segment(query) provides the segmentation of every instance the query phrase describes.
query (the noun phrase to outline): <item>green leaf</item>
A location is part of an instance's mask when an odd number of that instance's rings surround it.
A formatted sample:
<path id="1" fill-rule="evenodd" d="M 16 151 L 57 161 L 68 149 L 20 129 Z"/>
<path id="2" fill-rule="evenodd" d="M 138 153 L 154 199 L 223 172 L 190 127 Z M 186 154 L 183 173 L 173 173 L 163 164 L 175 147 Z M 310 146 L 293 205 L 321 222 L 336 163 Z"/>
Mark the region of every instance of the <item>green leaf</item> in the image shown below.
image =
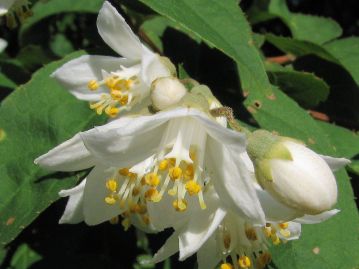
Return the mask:
<path id="1" fill-rule="evenodd" d="M 217 0 L 190 0 L 176 1 L 154 0 L 140 0 L 144 3 L 159 13 L 174 21 L 203 40 L 211 46 L 215 47 L 232 58 L 237 62 L 240 69 L 240 75 L 243 89 L 247 91 L 250 89 L 265 91 L 266 95 L 271 95 L 271 88 L 259 54 L 254 44 L 250 27 L 243 13 L 239 7 L 237 1 L 229 0 L 215 1 Z"/>
<path id="2" fill-rule="evenodd" d="M 202 40 L 184 28 L 179 25 L 179 24 L 172 21 L 162 16 L 156 16 L 151 19 L 146 21 L 142 24 L 140 28 L 146 35 L 156 47 L 160 52 L 163 52 L 163 46 L 162 41 L 161 39 L 165 31 L 168 27 L 175 29 L 186 34 L 199 44 Z"/>
<path id="3" fill-rule="evenodd" d="M 324 45 L 324 49 L 326 49 L 329 53 L 335 57 L 340 64 L 349 72 L 355 81 L 358 86 L 359 84 L 359 52 L 358 54 L 359 48 L 359 37 L 352 37 L 343 39 L 336 40 Z"/>
<path id="4" fill-rule="evenodd" d="M 327 18 L 310 15 L 294 13 L 290 12 L 288 8 L 285 0 L 271 0 L 268 8 L 269 13 L 277 16 L 282 19 L 284 23 L 288 26 L 292 33 L 293 38 L 300 40 L 304 40 L 312 42 L 318 44 L 322 44 L 326 42 L 334 39 L 338 37 L 342 34 L 342 30 L 338 23 L 331 19 Z"/>
<path id="5" fill-rule="evenodd" d="M 34 35 L 32 34 L 39 34 L 30 30 L 38 23 L 42 20 L 51 16 L 62 13 L 74 12 L 81 13 L 97 13 L 103 4 L 103 0 L 93 0 L 89 1 L 85 0 L 78 0 L 74 1 L 70 0 L 53 0 L 49 1 L 37 1 L 37 3 L 33 5 L 32 10 L 34 15 L 30 17 L 21 25 L 19 34 L 20 38 L 20 43 L 26 44 L 25 40 L 29 40 L 29 36 Z"/>
<path id="6" fill-rule="evenodd" d="M 286 68 L 279 71 L 272 71 L 268 72 L 271 83 L 277 86 L 292 98 L 304 107 L 309 108 L 317 106 L 321 102 L 325 101 L 329 94 L 329 87 L 327 83 L 313 74 L 304 72 L 300 72 L 291 70 L 287 70 Z"/>
<path id="7" fill-rule="evenodd" d="M 42 257 L 28 246 L 27 244 L 21 244 L 17 249 L 11 261 L 11 268 L 16 269 L 26 269 L 31 267 L 31 265 L 40 260 L 41 260 Z"/>
<path id="8" fill-rule="evenodd" d="M 86 102 L 79 101 L 71 95 L 54 80 L 49 77 L 52 72 L 70 59 L 80 56 L 84 52 L 77 52 L 61 61 L 49 64 L 35 73 L 30 81 L 17 89 L 3 101 L 0 110 L 0 151 L 4 153 L 0 155 L 0 171 L 1 183 L 0 194 L 1 198 L 0 209 L 1 220 L 0 225 L 0 242 L 5 245 L 12 240 L 45 209 L 53 202 L 58 199 L 58 190 L 71 187 L 78 181 L 78 176 L 60 173 L 51 173 L 42 170 L 37 166 L 33 164 L 33 160 L 53 147 L 71 137 L 76 133 L 92 126 L 97 123 L 102 122 L 102 118 L 95 115 L 88 107 Z"/>

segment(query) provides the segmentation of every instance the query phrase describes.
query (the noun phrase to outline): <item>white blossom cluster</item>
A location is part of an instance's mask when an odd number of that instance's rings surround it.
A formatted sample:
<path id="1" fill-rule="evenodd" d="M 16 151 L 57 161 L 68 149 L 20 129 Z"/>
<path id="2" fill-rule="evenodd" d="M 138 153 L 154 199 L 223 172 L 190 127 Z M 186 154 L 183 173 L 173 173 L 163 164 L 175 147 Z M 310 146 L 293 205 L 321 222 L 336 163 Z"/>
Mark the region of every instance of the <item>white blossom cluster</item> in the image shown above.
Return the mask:
<path id="1" fill-rule="evenodd" d="M 332 209 L 337 199 L 337 186 L 333 171 L 347 164 L 348 160 L 319 155 L 308 148 L 301 142 L 290 138 L 278 136 L 263 130 L 245 133 L 229 128 L 231 117 L 225 117 L 228 111 L 211 93 L 208 87 L 192 82 L 189 87 L 176 77 L 176 69 L 169 59 L 156 54 L 141 43 L 122 17 L 110 3 L 105 2 L 98 15 L 97 24 L 100 37 L 122 57 L 84 55 L 65 64 L 53 73 L 52 77 L 56 79 L 78 99 L 90 102 L 90 107 L 98 114 L 104 113 L 109 116 L 109 123 L 78 134 L 36 159 L 35 163 L 48 170 L 61 171 L 73 171 L 91 169 L 86 178 L 77 186 L 59 193 L 63 197 L 70 197 L 59 223 L 78 223 L 83 221 L 90 225 L 96 225 L 105 221 L 120 222 L 127 230 L 131 225 L 146 232 L 155 233 L 171 227 L 175 231 L 153 258 L 151 262 L 159 262 L 178 252 L 181 261 L 196 253 L 200 269 L 215 268 L 219 263 L 221 269 L 242 268 L 264 268 L 271 260 L 269 246 L 300 238 L 301 224 L 312 224 L 322 222 L 336 214 L 338 210 Z"/>

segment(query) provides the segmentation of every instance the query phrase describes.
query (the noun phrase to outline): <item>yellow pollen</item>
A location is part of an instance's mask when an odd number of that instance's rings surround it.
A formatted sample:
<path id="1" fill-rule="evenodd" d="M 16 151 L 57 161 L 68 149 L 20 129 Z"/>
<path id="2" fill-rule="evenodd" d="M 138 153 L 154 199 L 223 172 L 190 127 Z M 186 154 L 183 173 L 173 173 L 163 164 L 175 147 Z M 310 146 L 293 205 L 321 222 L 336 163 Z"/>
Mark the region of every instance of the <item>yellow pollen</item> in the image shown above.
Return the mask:
<path id="1" fill-rule="evenodd" d="M 128 95 L 124 95 L 119 99 L 119 103 L 124 106 L 125 105 L 128 103 Z"/>
<path id="2" fill-rule="evenodd" d="M 159 164 L 159 168 L 158 166 L 159 170 L 160 170 L 162 171 L 168 168 L 169 162 L 169 161 L 165 159 L 166 160 L 162 160 Z"/>
<path id="3" fill-rule="evenodd" d="M 185 185 L 185 187 L 190 196 L 197 194 L 201 191 L 201 186 L 193 180 L 188 181 Z"/>
<path id="4" fill-rule="evenodd" d="M 194 169 L 193 164 L 188 164 L 185 170 L 184 174 L 184 178 L 187 180 L 192 180 L 194 175 Z"/>
<path id="5" fill-rule="evenodd" d="M 278 224 L 280 228 L 285 229 L 287 229 L 289 225 L 289 223 L 287 222 L 283 222 L 285 223 L 280 223 Z"/>
<path id="6" fill-rule="evenodd" d="M 170 168 L 169 174 L 170 178 L 174 181 L 180 178 L 182 174 L 182 169 L 180 167 L 176 166 L 172 168 Z"/>
<path id="7" fill-rule="evenodd" d="M 99 83 L 95 80 L 90 80 L 88 83 L 88 88 L 93 91 L 97 90 L 99 87 Z"/>
<path id="8" fill-rule="evenodd" d="M 249 228 L 245 230 L 245 232 L 246 236 L 249 240 L 254 241 L 258 239 L 256 232 L 254 228 Z"/>
<path id="9" fill-rule="evenodd" d="M 275 245 L 279 245 L 281 242 L 280 238 L 275 234 L 273 235 L 272 233 L 271 237 L 272 243 Z"/>
<path id="10" fill-rule="evenodd" d="M 160 179 L 158 175 L 154 173 L 150 173 L 145 176 L 145 183 L 150 186 L 155 187 L 159 185 L 160 181 Z"/>
<path id="11" fill-rule="evenodd" d="M 109 196 L 105 197 L 105 202 L 110 205 L 114 205 L 116 203 L 116 199 L 112 196 Z"/>
<path id="12" fill-rule="evenodd" d="M 129 173 L 129 168 L 121 168 L 123 169 L 119 169 L 119 171 L 118 171 L 120 175 L 125 176 L 127 176 Z"/>
<path id="13" fill-rule="evenodd" d="M 247 268 L 251 266 L 251 261 L 249 257 L 247 256 L 241 256 L 238 260 L 238 264 L 240 267 L 241 268 Z"/>
<path id="14" fill-rule="evenodd" d="M 159 196 L 158 190 L 157 192 L 157 189 L 153 188 L 152 188 L 148 189 L 145 193 L 145 198 L 148 200 L 153 201 L 157 199 L 155 198 Z"/>
<path id="15" fill-rule="evenodd" d="M 110 89 L 111 89 L 115 88 L 117 83 L 118 83 L 119 79 L 113 76 L 108 78 L 105 81 L 106 86 Z"/>
<path id="16" fill-rule="evenodd" d="M 221 263 L 220 269 L 233 269 L 233 266 L 229 263 L 223 263 L 222 265 Z"/>
<path id="17" fill-rule="evenodd" d="M 107 180 L 106 184 L 106 188 L 112 192 L 116 192 L 117 190 L 117 181 L 116 183 L 115 179 L 111 179 Z"/>
<path id="18" fill-rule="evenodd" d="M 176 211 L 181 212 L 185 211 L 187 208 L 187 202 L 183 199 L 181 200 L 174 200 L 172 204 L 172 205 L 175 209 Z"/>
<path id="19" fill-rule="evenodd" d="M 105 110 L 105 112 L 108 116 L 113 117 L 117 116 L 120 111 L 120 109 L 116 107 L 114 107 L 108 106 Z"/>
<path id="20" fill-rule="evenodd" d="M 117 216 L 115 217 L 114 217 L 109 220 L 110 224 L 114 225 L 119 223 L 119 217 Z"/>

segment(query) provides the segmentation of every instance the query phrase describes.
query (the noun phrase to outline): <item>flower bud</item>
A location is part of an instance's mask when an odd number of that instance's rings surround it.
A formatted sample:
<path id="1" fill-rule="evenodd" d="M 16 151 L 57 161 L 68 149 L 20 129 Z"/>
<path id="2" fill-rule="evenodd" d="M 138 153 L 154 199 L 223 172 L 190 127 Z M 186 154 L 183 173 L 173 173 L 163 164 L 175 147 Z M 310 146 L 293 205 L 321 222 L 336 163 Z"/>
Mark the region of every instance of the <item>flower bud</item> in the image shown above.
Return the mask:
<path id="1" fill-rule="evenodd" d="M 151 91 L 151 98 L 153 107 L 157 110 L 162 110 L 167 108 L 173 105 L 178 103 L 185 95 L 187 91 L 183 84 L 179 80 L 174 77 L 162 77 L 164 78 L 159 78 L 155 80 L 152 84 Z"/>
<path id="2" fill-rule="evenodd" d="M 329 166 L 322 157 L 298 141 L 293 139 L 276 136 L 266 131 L 260 130 L 253 133 L 249 138 L 249 142 L 247 148 L 249 155 L 254 164 L 256 177 L 261 186 L 265 189 L 277 200 L 288 206 L 304 213 L 314 215 L 330 209 L 337 202 L 337 186 L 335 178 Z"/>

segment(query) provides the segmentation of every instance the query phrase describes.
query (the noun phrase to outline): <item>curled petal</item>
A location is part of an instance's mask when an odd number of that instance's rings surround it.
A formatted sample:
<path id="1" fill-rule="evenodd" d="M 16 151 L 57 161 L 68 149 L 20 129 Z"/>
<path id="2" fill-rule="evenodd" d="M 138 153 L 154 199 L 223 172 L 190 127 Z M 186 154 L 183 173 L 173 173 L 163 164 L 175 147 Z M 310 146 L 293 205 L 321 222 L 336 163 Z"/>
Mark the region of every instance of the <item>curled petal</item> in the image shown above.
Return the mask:
<path id="1" fill-rule="evenodd" d="M 341 210 L 335 209 L 327 211 L 326 211 L 320 214 L 314 215 L 304 215 L 303 217 L 295 219 L 294 221 L 299 223 L 306 224 L 315 224 L 323 222 L 337 214 Z"/>
<path id="2" fill-rule="evenodd" d="M 34 163 L 37 164 L 46 169 L 54 171 L 76 171 L 85 169 L 94 166 L 94 159 L 89 152 L 85 147 L 81 138 L 79 134 L 77 134 L 72 138 L 59 145 L 45 154 L 35 159 Z"/>
<path id="3" fill-rule="evenodd" d="M 329 166 L 330 167 L 332 171 L 336 171 L 345 166 L 349 164 L 350 162 L 351 161 L 345 158 L 337 158 L 329 156 L 321 155 L 320 155 Z"/>

